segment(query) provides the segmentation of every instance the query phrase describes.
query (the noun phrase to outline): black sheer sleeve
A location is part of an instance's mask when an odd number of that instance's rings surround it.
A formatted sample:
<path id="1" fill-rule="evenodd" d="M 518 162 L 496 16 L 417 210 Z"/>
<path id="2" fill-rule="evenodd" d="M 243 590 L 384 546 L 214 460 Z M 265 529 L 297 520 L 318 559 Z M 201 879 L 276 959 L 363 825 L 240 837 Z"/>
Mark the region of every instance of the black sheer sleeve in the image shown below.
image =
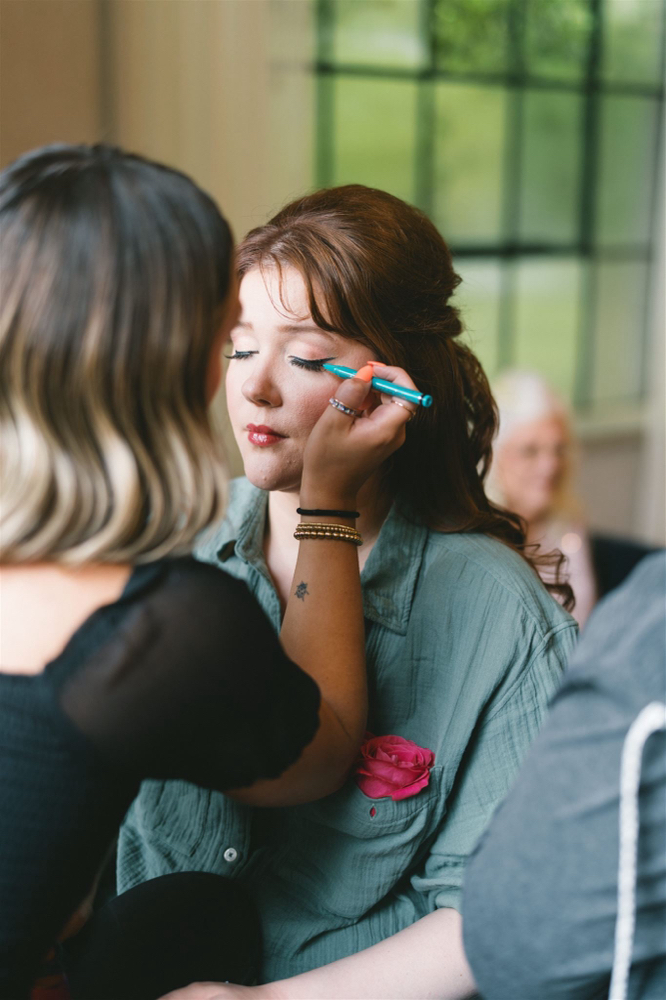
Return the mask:
<path id="1" fill-rule="evenodd" d="M 319 690 L 315 682 L 285 655 L 271 625 L 244 585 L 217 568 L 186 559 L 171 560 L 161 583 L 126 609 L 109 638 L 90 653 L 61 691 L 61 707 L 109 763 L 145 778 L 179 778 L 220 790 L 245 786 L 260 778 L 275 778 L 294 762 L 313 737 L 318 725 Z"/>

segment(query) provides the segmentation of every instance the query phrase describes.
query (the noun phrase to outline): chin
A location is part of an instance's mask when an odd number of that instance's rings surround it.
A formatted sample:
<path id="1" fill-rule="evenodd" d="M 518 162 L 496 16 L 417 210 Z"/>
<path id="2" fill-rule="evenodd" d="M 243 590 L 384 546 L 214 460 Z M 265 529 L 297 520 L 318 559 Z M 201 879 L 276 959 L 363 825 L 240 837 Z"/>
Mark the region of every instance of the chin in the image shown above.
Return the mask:
<path id="1" fill-rule="evenodd" d="M 247 479 L 255 486 L 260 489 L 271 492 L 275 491 L 298 492 L 300 485 L 300 474 L 296 476 L 287 474 L 285 468 L 271 468 L 269 463 L 254 462 L 251 457 L 244 464 L 244 473 Z"/>

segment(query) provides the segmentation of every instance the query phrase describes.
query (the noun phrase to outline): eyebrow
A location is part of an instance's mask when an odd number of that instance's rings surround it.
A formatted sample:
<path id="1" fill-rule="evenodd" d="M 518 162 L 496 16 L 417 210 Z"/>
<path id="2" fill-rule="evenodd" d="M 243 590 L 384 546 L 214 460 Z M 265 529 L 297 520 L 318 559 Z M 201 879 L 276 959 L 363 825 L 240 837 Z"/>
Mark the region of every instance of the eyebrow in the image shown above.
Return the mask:
<path id="1" fill-rule="evenodd" d="M 286 334 L 317 333 L 326 336 L 334 336 L 331 332 L 324 330 L 313 324 L 285 324 L 277 327 L 278 332 Z M 241 320 L 236 324 L 236 328 L 240 328 L 252 330 L 254 325 L 249 322 Z"/>

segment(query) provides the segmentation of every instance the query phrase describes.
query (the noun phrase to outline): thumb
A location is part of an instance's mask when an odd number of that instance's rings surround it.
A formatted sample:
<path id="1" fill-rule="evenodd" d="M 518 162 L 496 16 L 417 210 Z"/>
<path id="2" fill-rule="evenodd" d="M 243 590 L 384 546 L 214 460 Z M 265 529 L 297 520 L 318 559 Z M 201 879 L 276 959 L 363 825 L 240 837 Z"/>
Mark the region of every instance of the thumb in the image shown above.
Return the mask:
<path id="1" fill-rule="evenodd" d="M 367 397 L 371 389 L 370 383 L 357 378 L 351 378 L 343 381 L 337 388 L 334 394 L 335 398 L 346 405 L 355 409 L 360 409 Z"/>

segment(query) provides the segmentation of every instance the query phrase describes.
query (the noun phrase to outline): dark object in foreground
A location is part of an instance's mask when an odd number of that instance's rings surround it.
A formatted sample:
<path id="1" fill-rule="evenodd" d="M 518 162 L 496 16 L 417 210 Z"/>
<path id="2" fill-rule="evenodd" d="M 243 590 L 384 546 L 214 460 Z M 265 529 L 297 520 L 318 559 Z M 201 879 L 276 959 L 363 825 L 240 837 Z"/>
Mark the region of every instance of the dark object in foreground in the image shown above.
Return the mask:
<path id="1" fill-rule="evenodd" d="M 216 875 L 198 872 L 189 872 L 162 876 L 141 884 L 104 905 L 77 936 L 66 943 L 65 962 L 72 1000 L 156 1000 L 167 993 L 196 981 L 233 982 L 250 986 L 256 979 L 260 957 L 260 926 L 257 914 L 246 892 L 235 882 Z"/>
<path id="2" fill-rule="evenodd" d="M 654 548 L 631 539 L 599 534 L 593 534 L 590 538 L 591 553 L 596 579 L 599 600 L 622 584 L 642 559 L 657 550 Z"/>

